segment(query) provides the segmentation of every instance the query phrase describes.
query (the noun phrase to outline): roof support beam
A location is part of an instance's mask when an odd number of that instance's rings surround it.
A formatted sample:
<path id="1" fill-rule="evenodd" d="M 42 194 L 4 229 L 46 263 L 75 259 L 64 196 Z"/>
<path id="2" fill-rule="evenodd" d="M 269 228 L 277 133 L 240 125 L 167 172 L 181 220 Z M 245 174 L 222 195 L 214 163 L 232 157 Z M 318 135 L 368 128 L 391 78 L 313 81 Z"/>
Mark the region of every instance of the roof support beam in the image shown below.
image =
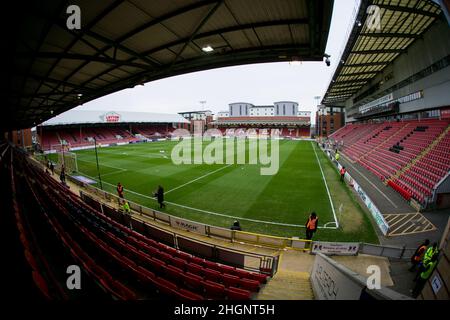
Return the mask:
<path id="1" fill-rule="evenodd" d="M 341 84 L 333 85 L 329 92 L 330 93 L 343 92 L 341 91 L 352 92 L 358 90 L 366 85 L 366 83 L 352 84 L 348 83 L 350 84 Z"/>
<path id="2" fill-rule="evenodd" d="M 180 15 L 184 14 L 190 11 L 195 10 L 199 8 L 213 4 L 217 4 L 219 2 L 223 2 L 223 0 L 206 0 L 191 4 L 168 13 L 150 21 L 128 32 L 120 37 L 113 43 L 117 44 L 122 42 L 126 40 L 140 32 L 145 30 L 153 26 Z"/>
<path id="3" fill-rule="evenodd" d="M 102 91 L 98 96 L 104 95 L 127 88 L 131 88 L 141 81 L 152 81 L 189 72 L 193 72 L 215 67 L 222 67 L 259 62 L 270 62 L 289 61 L 294 56 L 307 56 L 309 52 L 309 45 L 307 46 L 273 46 L 263 47 L 256 49 L 245 49 L 233 51 L 233 55 L 211 55 L 205 59 L 205 57 L 181 61 L 173 66 L 172 70 L 169 70 L 168 66 L 163 67 L 159 70 L 150 72 L 144 71 L 121 80 L 102 87 Z M 84 81 L 81 86 L 85 85 L 96 78 L 101 77 L 102 72 L 94 78 Z M 84 103 L 97 97 L 95 93 L 84 101 Z M 280 55 L 285 55 L 287 58 L 280 58 Z"/>
<path id="4" fill-rule="evenodd" d="M 310 17 L 309 26 L 309 35 L 310 39 L 311 55 L 315 55 L 318 48 L 319 43 L 318 38 L 320 38 L 319 27 L 318 29 L 316 18 L 318 15 L 319 10 L 318 9 L 318 5 L 319 1 L 313 0 L 308 0 L 307 4 Z"/>
<path id="5" fill-rule="evenodd" d="M 120 66 L 127 66 L 139 68 L 145 70 L 149 69 L 148 65 L 130 62 L 123 60 L 118 60 L 104 57 L 80 54 L 72 53 L 45 52 L 39 52 L 37 53 L 20 53 L 16 54 L 16 57 L 27 58 L 33 55 L 37 58 L 46 59 L 59 59 L 79 60 L 93 62 L 98 62 Z"/>
<path id="6" fill-rule="evenodd" d="M 405 52 L 405 50 L 403 49 L 383 49 L 379 50 L 361 50 L 351 51 L 350 54 L 368 55 L 371 54 L 394 54 L 398 53 L 399 54 Z"/>
<path id="7" fill-rule="evenodd" d="M 29 74 L 28 77 L 34 79 L 38 81 L 53 83 L 58 85 L 59 86 L 67 87 L 72 88 L 78 90 L 78 93 L 89 93 L 94 92 L 94 89 L 89 88 L 84 86 L 80 86 L 69 82 L 50 78 L 31 74 Z M 68 94 L 72 94 L 69 92 L 65 92 L 64 95 Z M 61 94 L 58 90 L 56 94 Z"/>
<path id="8" fill-rule="evenodd" d="M 104 10 L 84 27 L 81 31 L 74 33 L 75 34 L 74 38 L 67 47 L 63 51 L 64 54 L 68 52 L 79 40 L 83 39 L 84 34 L 84 30 L 88 30 L 91 28 L 107 15 L 121 4 L 124 0 L 117 0 L 112 3 Z M 54 69 L 59 63 L 61 59 L 59 57 L 52 65 L 46 74 L 46 77 L 50 76 Z M 39 85 L 35 91 L 36 92 L 40 91 L 41 85 Z M 62 26 L 63 30 L 67 30 L 67 26 Z M 93 47 L 90 44 L 89 46 Z"/>
<path id="9" fill-rule="evenodd" d="M 192 41 L 195 36 L 196 36 L 203 26 L 207 23 L 210 18 L 222 4 L 224 0 L 221 0 L 216 4 L 200 22 L 194 31 L 189 38 L 184 44 L 183 46 L 177 54 L 173 61 L 172 61 L 170 66 L 169 69 L 175 64 L 178 59 L 182 54 L 187 47 Z"/>
<path id="10" fill-rule="evenodd" d="M 107 46 L 96 53 L 96 55 L 105 55 L 106 51 L 112 48 L 116 51 L 119 49 L 126 53 L 131 55 L 135 59 L 140 59 L 148 63 L 150 66 L 157 67 L 161 65 L 159 62 L 146 56 L 143 54 L 134 51 L 127 47 L 109 39 L 95 32 L 89 30 L 85 32 L 87 36 L 89 36 L 97 40 L 107 44 Z"/>
<path id="11" fill-rule="evenodd" d="M 343 84 L 360 84 L 369 82 L 369 80 L 367 79 L 354 79 L 356 80 L 352 80 L 336 81 L 334 82 L 334 86 L 337 86 Z"/>
<path id="12" fill-rule="evenodd" d="M 374 75 L 378 73 L 380 71 L 367 71 L 365 72 L 361 72 L 347 73 L 343 73 L 338 76 L 340 77 L 346 77 L 357 76 Z"/>
<path id="13" fill-rule="evenodd" d="M 381 62 L 369 62 L 365 63 L 351 64 L 345 64 L 344 67 L 362 67 L 379 66 L 385 66 L 389 64 L 391 62 L 385 61 L 386 62 L 379 61 Z"/>
<path id="14" fill-rule="evenodd" d="M 402 38 L 417 39 L 421 37 L 420 35 L 403 33 L 370 33 L 366 32 L 364 33 L 360 33 L 361 38 L 362 37 L 381 38 Z"/>
<path id="15" fill-rule="evenodd" d="M 193 41 L 212 36 L 216 35 L 220 35 L 231 32 L 247 30 L 256 28 L 277 26 L 284 25 L 303 25 L 308 24 L 309 19 L 294 19 L 290 20 L 269 21 L 256 23 L 246 24 L 223 28 L 202 33 L 195 35 L 192 40 Z M 187 42 L 190 38 L 183 38 L 160 46 L 143 52 L 142 54 L 147 55 L 157 52 L 164 49 L 182 44 Z"/>
<path id="16" fill-rule="evenodd" d="M 406 7 L 402 6 L 389 5 L 383 4 L 378 4 L 376 5 L 382 9 L 383 9 L 391 11 L 402 12 L 414 14 L 431 17 L 435 18 L 439 18 L 439 14 L 434 13 L 427 11 L 415 8 Z"/>

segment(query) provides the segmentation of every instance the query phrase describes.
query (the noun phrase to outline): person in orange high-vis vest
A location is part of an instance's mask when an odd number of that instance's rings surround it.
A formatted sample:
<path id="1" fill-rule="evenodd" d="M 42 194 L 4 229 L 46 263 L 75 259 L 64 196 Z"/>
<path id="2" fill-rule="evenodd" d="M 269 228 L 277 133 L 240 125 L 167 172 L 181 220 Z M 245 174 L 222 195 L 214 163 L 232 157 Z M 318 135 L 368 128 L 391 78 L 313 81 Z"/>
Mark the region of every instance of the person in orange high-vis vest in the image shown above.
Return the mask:
<path id="1" fill-rule="evenodd" d="M 345 166 L 344 168 L 343 166 L 340 171 L 341 182 L 342 181 L 344 181 L 346 170 Z"/>
<path id="2" fill-rule="evenodd" d="M 313 236 L 313 234 L 317 231 L 318 223 L 318 218 L 315 212 L 312 212 L 306 223 L 306 238 L 307 240 L 311 240 Z"/>
<path id="3" fill-rule="evenodd" d="M 414 271 L 415 269 L 422 261 L 426 251 L 430 243 L 430 242 L 427 238 L 416 250 L 412 256 L 411 259 L 411 263 L 412 265 L 409 271 Z"/>

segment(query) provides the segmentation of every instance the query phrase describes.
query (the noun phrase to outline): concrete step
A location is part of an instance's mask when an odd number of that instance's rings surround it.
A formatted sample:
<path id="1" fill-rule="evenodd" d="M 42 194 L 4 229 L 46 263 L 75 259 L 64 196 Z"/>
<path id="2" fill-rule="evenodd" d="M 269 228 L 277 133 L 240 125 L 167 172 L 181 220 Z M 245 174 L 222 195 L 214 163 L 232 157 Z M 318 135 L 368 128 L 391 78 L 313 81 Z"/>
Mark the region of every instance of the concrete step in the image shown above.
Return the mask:
<path id="1" fill-rule="evenodd" d="M 277 273 L 259 293 L 255 298 L 257 300 L 313 300 L 314 297 L 310 281 L 310 274 L 306 272 L 299 272 L 284 270 L 279 270 Z"/>

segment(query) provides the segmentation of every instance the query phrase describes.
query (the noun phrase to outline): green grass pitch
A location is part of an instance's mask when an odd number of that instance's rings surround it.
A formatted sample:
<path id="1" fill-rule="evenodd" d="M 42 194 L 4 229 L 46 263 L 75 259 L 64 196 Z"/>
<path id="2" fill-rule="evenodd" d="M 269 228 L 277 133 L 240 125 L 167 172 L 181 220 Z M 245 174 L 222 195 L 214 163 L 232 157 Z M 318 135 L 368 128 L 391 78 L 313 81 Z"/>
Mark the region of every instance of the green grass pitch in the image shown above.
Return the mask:
<path id="1" fill-rule="evenodd" d="M 376 236 L 368 218 L 349 191 L 339 183 L 337 174 L 323 153 L 310 141 L 280 141 L 280 167 L 278 173 L 272 176 L 260 176 L 260 165 L 219 164 L 175 165 L 171 159 L 171 151 L 177 142 L 169 141 L 156 142 L 103 148 L 98 149 L 101 176 L 104 189 L 115 194 L 115 187 L 118 182 L 122 183 L 125 189 L 125 198 L 154 209 L 158 208 L 156 201 L 151 197 L 159 184 L 164 187 L 167 207 L 161 211 L 188 219 L 222 227 L 229 227 L 235 219 L 240 220 L 244 231 L 255 232 L 280 236 L 289 236 L 304 237 L 304 225 L 310 212 L 315 211 L 319 217 L 319 229 L 315 238 L 319 240 L 376 242 Z M 79 173 L 98 181 L 94 149 L 76 151 Z M 329 187 L 336 214 L 341 225 L 339 229 L 322 227 L 334 227 L 335 218 L 318 161 L 319 159 Z M 350 216 L 358 217 L 352 220 Z"/>

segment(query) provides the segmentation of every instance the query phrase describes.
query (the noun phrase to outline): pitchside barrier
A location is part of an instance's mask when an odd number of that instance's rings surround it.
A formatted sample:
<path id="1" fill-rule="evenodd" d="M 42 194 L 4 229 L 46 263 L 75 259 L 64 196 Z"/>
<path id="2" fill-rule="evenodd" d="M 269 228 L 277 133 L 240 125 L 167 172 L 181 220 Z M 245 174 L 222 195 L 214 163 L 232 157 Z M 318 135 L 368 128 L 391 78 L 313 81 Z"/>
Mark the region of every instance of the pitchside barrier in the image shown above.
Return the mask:
<path id="1" fill-rule="evenodd" d="M 127 200 L 132 210 L 155 221 L 162 222 L 172 227 L 210 237 L 215 237 L 225 239 L 231 242 L 242 242 L 276 248 L 284 248 L 288 247 L 297 250 L 310 251 L 311 245 L 311 240 L 272 236 L 248 232 L 232 230 L 224 228 L 208 225 L 174 216 L 140 205 L 131 201 Z M 117 196 L 80 181 L 69 176 L 68 179 L 74 183 L 79 185 L 86 189 L 89 193 L 93 194 L 100 198 L 110 202 L 114 201 L 118 204 L 119 200 Z"/>
<path id="2" fill-rule="evenodd" d="M 120 223 L 129 226 L 134 230 L 144 235 L 148 236 L 174 248 L 179 249 L 192 254 L 249 270 L 267 273 L 272 276 L 276 273 L 278 266 L 278 256 L 273 256 L 251 253 L 207 243 L 184 235 L 180 235 L 176 233 L 141 220 L 136 219 L 129 215 L 124 214 L 112 207 L 100 202 L 85 192 L 80 191 L 81 199 L 92 207 L 103 213 L 107 216 Z M 145 208 L 150 211 L 145 214 L 145 210 L 137 211 L 142 207 L 134 203 L 129 202 L 132 209 L 146 216 L 152 210 Z M 97 195 L 102 196 L 101 192 L 93 192 Z M 159 213 L 155 211 L 153 217 L 155 218 Z M 170 223 L 170 215 L 167 220 L 162 220 Z M 118 199 L 113 199 L 113 201 L 118 201 Z"/>
<path id="3" fill-rule="evenodd" d="M 412 248 L 384 246 L 364 243 L 353 242 L 349 243 L 337 242 L 312 241 L 295 238 L 281 237 L 260 234 L 248 232 L 232 230 L 200 223 L 177 217 L 145 207 L 133 202 L 128 201 L 132 210 L 155 221 L 162 222 L 175 228 L 204 235 L 210 237 L 220 238 L 232 242 L 238 242 L 247 243 L 279 249 L 288 248 L 314 254 L 320 253 L 328 255 L 353 255 L 364 254 L 397 259 L 409 260 L 416 249 Z M 111 193 L 101 190 L 89 184 L 80 181 L 68 175 L 67 179 L 84 188 L 89 192 L 106 201 L 110 202 L 114 201 L 118 203 L 119 198 Z M 106 206 L 97 201 L 92 200 L 91 205 L 100 211 Z M 38 160 L 30 157 L 32 164 L 41 169 L 43 167 L 38 164 Z M 79 191 L 84 194 L 83 199 L 94 199 L 84 192 Z M 265 269 L 267 262 L 260 262 Z M 169 240 L 170 244 L 174 241 Z"/>
<path id="4" fill-rule="evenodd" d="M 350 187 L 354 189 L 359 197 L 363 202 L 371 214 L 380 230 L 386 237 L 389 233 L 389 226 L 385 219 L 380 211 L 363 189 L 352 177 L 347 171 L 344 177 Z M 327 154 L 333 163 L 336 164 L 335 169 L 336 167 L 339 173 L 343 166 L 337 161 L 333 159 L 332 155 L 328 149 Z M 321 150 L 326 151 L 321 148 Z"/>
<path id="5" fill-rule="evenodd" d="M 399 247 L 386 246 L 370 244 L 363 243 L 360 248 L 359 253 L 376 256 L 380 256 L 389 258 L 406 260 L 410 260 L 416 249 L 413 248 Z"/>
<path id="6" fill-rule="evenodd" d="M 328 255 L 353 255 L 364 254 L 384 257 L 389 258 L 409 260 L 415 250 L 413 248 L 385 246 L 355 242 L 335 242 L 313 241 L 294 238 L 272 236 L 242 231 L 237 231 L 219 227 L 204 224 L 177 217 L 128 201 L 131 209 L 139 214 L 158 222 L 162 222 L 175 228 L 211 237 L 219 238 L 233 242 L 247 243 L 279 249 L 289 248 L 314 254 L 320 253 Z M 85 188 L 89 193 L 94 195 L 109 202 L 114 202 L 118 203 L 119 198 L 111 193 L 101 190 L 91 185 L 83 183 L 69 176 L 69 179 Z M 83 199 L 90 199 L 94 201 L 87 193 L 80 191 Z M 102 204 L 95 200 L 95 206 L 100 211 Z M 172 243 L 171 238 L 168 242 Z"/>
<path id="7" fill-rule="evenodd" d="M 367 279 L 330 258 L 319 252 L 316 256 L 311 274 L 311 282 L 315 298 L 319 300 L 412 300 L 411 298 L 396 292 L 380 285 L 379 288 L 369 288 L 369 285 L 373 285 L 371 279 Z"/>

